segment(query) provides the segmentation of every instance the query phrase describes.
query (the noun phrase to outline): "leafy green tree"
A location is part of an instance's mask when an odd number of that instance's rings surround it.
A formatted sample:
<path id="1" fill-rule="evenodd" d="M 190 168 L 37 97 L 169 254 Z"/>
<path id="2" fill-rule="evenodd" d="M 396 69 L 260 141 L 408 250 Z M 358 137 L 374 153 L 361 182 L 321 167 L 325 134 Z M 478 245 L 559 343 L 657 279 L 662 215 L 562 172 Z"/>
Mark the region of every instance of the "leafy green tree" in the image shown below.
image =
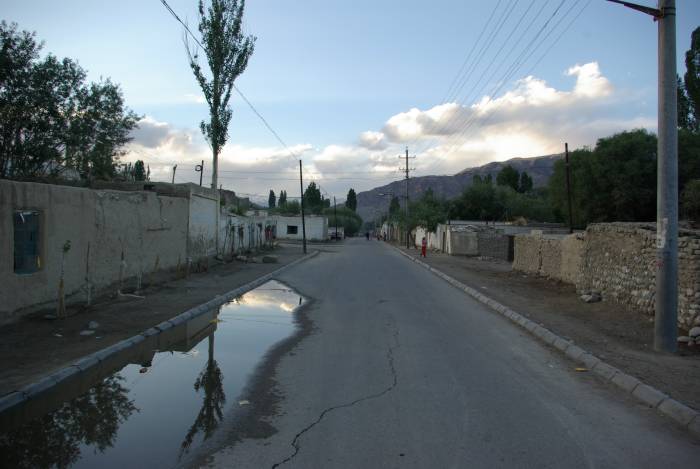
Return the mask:
<path id="1" fill-rule="evenodd" d="M 283 206 L 287 203 L 287 195 L 285 190 L 281 190 L 279 194 L 278 206 L 282 207 Z"/>
<path id="2" fill-rule="evenodd" d="M 198 46 L 185 43 L 191 69 L 203 93 L 209 108 L 209 121 L 202 121 L 199 127 L 211 147 L 213 155 L 212 174 L 212 188 L 218 188 L 218 155 L 228 139 L 228 129 L 232 113 L 229 103 L 235 80 L 243 73 L 254 50 L 255 36 L 243 34 L 243 19 L 245 0 L 211 0 L 209 7 L 205 9 L 205 0 L 200 0 L 198 5 L 199 17 L 199 30 L 210 77 L 206 75 L 199 63 L 199 53 Z"/>
<path id="3" fill-rule="evenodd" d="M 497 175 L 496 180 L 497 185 L 502 186 L 506 186 L 510 187 L 517 192 L 520 182 L 520 175 L 518 171 L 510 165 L 506 165 Z"/>
<path id="4" fill-rule="evenodd" d="M 649 221 L 655 219 L 656 193 L 656 137 L 644 130 L 634 130 L 599 139 L 594 150 L 577 150 L 570 155 L 571 169 L 572 193 L 575 225 L 582 227 L 591 222 L 626 221 Z M 557 161 L 549 185 L 554 210 L 564 220 L 567 215 L 566 205 L 565 170 L 563 161 Z"/>
<path id="5" fill-rule="evenodd" d="M 323 215 L 327 216 L 329 220 L 329 226 L 335 227 L 336 218 L 337 216 L 337 223 L 339 227 L 343 227 L 346 236 L 353 236 L 359 232 L 363 224 L 362 218 L 351 209 L 347 207 L 339 206 L 334 209 L 333 207 L 327 208 L 322 211 Z"/>
<path id="6" fill-rule="evenodd" d="M 146 172 L 144 164 L 145 163 L 141 160 L 137 160 L 134 164 L 133 172 L 134 180 L 137 181 L 142 181 L 146 180 Z"/>
<path id="7" fill-rule="evenodd" d="M 695 179 L 688 182 L 681 195 L 681 201 L 682 213 L 684 217 L 697 223 L 700 222 L 700 179 Z"/>
<path id="8" fill-rule="evenodd" d="M 526 171 L 523 171 L 520 176 L 520 180 L 518 190 L 518 192 L 525 193 L 532 191 L 533 187 L 533 182 L 532 178 L 528 175 Z"/>
<path id="9" fill-rule="evenodd" d="M 493 220 L 500 219 L 502 212 L 497 205 L 496 194 L 496 187 L 489 183 L 484 182 L 478 183 L 478 182 L 466 188 L 462 194 L 452 202 L 448 214 L 450 219 L 479 220 Z"/>
<path id="10" fill-rule="evenodd" d="M 115 175 L 115 163 L 122 154 L 121 147 L 130 140 L 129 134 L 135 127 L 139 117 L 125 108 L 120 88 L 109 80 L 85 84 L 86 73 L 79 65 L 67 58 L 61 60 L 50 54 L 40 59 L 42 44 L 37 43 L 34 33 L 17 30 L 17 25 L 1 21 L 0 26 L 0 178 L 27 178 L 57 174 L 63 165 L 76 168 L 83 177 L 110 178 Z"/>
<path id="11" fill-rule="evenodd" d="M 389 209 L 389 216 L 390 218 L 394 218 L 399 214 L 401 209 L 400 204 L 399 198 L 397 196 L 393 196 L 390 202 Z"/>
<path id="12" fill-rule="evenodd" d="M 687 94 L 684 83 L 681 80 L 680 75 L 677 78 L 677 111 L 678 127 L 681 129 L 693 130 L 694 126 L 694 118 L 691 107 L 690 101 Z"/>
<path id="13" fill-rule="evenodd" d="M 357 205 L 357 198 L 355 190 L 352 188 L 350 189 L 349 189 L 345 203 L 345 206 L 353 211 L 356 211 Z"/>
<path id="14" fill-rule="evenodd" d="M 503 221 L 512 220 L 519 217 L 541 221 L 553 221 L 554 217 L 546 194 L 541 191 L 532 190 L 527 193 L 519 193 L 509 186 L 505 185 L 492 185 L 488 179 L 479 178 L 458 197 L 450 202 L 447 207 L 449 219 L 455 219 L 497 221 Z"/>
<path id="15" fill-rule="evenodd" d="M 300 201 L 292 200 L 294 201 L 287 201 L 281 208 L 283 214 L 288 215 L 300 215 L 301 211 Z"/>
<path id="16" fill-rule="evenodd" d="M 308 186 L 304 193 L 304 198 L 305 210 L 308 210 L 308 213 L 319 214 L 324 207 L 323 206 L 322 196 L 320 190 L 315 182 L 311 182 Z"/>
<path id="17" fill-rule="evenodd" d="M 276 198 L 275 194 L 273 190 L 271 190 L 269 191 L 268 202 L 268 207 L 271 208 L 275 208 L 276 204 Z M 280 204 L 281 202 L 281 192 L 280 194 Z"/>
<path id="18" fill-rule="evenodd" d="M 425 228 L 429 231 L 435 231 L 439 223 L 444 223 L 447 219 L 447 206 L 445 202 L 435 197 L 431 188 L 428 188 L 418 200 L 410 204 L 409 209 L 409 214 L 410 218 L 409 223 L 410 227 L 421 226 Z"/>
<path id="19" fill-rule="evenodd" d="M 686 53 L 685 61 L 686 67 L 686 71 L 684 78 L 685 89 L 689 98 L 690 112 L 693 116 L 691 120 L 692 126 L 692 130 L 696 132 L 700 129 L 700 95 L 700 27 L 698 27 L 691 33 L 691 43 L 690 48 Z"/>
<path id="20" fill-rule="evenodd" d="M 125 108 L 120 88 L 108 79 L 97 83 L 92 83 L 87 87 L 81 87 L 77 92 L 77 112 L 69 119 L 65 152 L 66 165 L 77 168 L 83 178 L 110 179 L 114 174 L 114 162 L 126 153 L 120 149 L 131 140 L 130 133 L 136 126 L 137 116 Z M 145 170 L 141 161 L 141 172 L 136 180 L 140 181 L 145 180 Z"/>

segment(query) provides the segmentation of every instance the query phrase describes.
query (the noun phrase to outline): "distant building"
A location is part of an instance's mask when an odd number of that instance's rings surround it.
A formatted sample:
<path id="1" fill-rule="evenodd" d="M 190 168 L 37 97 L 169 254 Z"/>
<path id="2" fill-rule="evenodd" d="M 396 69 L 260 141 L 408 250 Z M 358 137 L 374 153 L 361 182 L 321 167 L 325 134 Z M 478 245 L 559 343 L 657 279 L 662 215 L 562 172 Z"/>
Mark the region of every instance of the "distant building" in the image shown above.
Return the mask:
<path id="1" fill-rule="evenodd" d="M 302 240 L 302 221 L 301 216 L 275 216 L 276 222 L 276 235 L 278 239 Z M 311 215 L 305 217 L 306 239 L 312 241 L 324 241 L 329 239 L 328 217 Z"/>

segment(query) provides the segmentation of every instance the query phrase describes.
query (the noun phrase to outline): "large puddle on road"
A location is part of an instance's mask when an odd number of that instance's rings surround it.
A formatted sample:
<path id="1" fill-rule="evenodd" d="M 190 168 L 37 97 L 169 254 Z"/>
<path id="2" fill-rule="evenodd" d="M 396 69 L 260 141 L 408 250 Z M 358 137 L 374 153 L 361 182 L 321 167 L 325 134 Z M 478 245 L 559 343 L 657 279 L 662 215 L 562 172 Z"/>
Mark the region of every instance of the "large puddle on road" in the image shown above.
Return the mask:
<path id="1" fill-rule="evenodd" d="M 88 372 L 68 387 L 30 404 L 12 430 L 0 435 L 0 467 L 89 467 L 93 468 L 172 467 L 214 434 L 227 410 L 255 401 L 255 396 L 242 396 L 246 383 L 264 355 L 274 345 L 294 333 L 293 313 L 305 300 L 287 286 L 275 281 L 271 281 L 223 306 L 155 336 L 124 353 L 119 364 L 108 371 Z M 7 431 L 9 423 L 3 419 L 3 430 Z"/>

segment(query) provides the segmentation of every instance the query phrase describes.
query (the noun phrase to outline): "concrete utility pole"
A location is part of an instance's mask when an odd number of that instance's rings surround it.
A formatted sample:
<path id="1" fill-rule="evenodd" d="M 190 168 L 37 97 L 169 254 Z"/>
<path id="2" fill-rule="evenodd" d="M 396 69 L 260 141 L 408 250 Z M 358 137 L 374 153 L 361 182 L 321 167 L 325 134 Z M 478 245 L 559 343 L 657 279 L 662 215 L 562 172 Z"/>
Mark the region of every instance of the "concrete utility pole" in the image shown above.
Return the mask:
<path id="1" fill-rule="evenodd" d="M 659 8 L 655 9 L 618 0 L 608 0 L 653 16 L 658 23 L 658 131 L 657 164 L 657 218 L 656 267 L 655 326 L 654 345 L 655 351 L 668 352 L 675 352 L 677 348 L 678 269 L 678 159 L 676 53 L 676 15 L 675 0 L 659 0 Z"/>
<path id="2" fill-rule="evenodd" d="M 306 236 L 305 229 L 304 202 L 304 191 L 303 187 L 302 164 L 302 160 L 299 160 L 300 185 L 301 195 L 301 200 L 300 204 L 301 210 L 302 228 L 303 244 L 303 253 L 306 254 L 307 252 Z"/>
<path id="3" fill-rule="evenodd" d="M 573 233 L 573 223 L 572 200 L 571 188 L 570 175 L 570 163 L 569 158 L 568 143 L 565 143 L 565 159 L 566 181 L 566 186 L 568 203 L 569 221 L 569 234 Z"/>
<path id="4" fill-rule="evenodd" d="M 405 200 L 406 230 L 406 248 L 409 249 L 410 247 L 410 232 L 408 223 L 409 221 L 409 171 L 411 170 L 408 165 L 409 159 L 412 159 L 416 157 L 409 157 L 408 147 L 406 147 L 405 154 L 405 182 L 406 180 L 405 189 Z M 403 158 L 400 155 L 399 158 Z"/>

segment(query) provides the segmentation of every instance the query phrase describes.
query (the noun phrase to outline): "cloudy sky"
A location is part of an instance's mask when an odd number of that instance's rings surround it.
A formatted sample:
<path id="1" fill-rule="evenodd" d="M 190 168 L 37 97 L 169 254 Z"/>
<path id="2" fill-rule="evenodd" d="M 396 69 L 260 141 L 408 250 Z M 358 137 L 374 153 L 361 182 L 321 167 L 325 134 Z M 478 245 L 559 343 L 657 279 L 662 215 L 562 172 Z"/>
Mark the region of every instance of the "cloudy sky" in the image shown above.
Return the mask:
<path id="1" fill-rule="evenodd" d="M 561 152 L 565 140 L 572 148 L 595 144 L 596 139 L 624 129 L 641 128 L 656 130 L 656 24 L 648 16 L 602 0 L 357 0 L 350 2 L 322 0 L 247 0 L 246 31 L 258 37 L 254 55 L 237 85 L 285 142 L 283 147 L 240 97 L 232 98 L 233 115 L 229 139 L 220 162 L 220 184 L 241 194 L 267 194 L 270 189 L 298 194 L 298 158 L 303 160 L 306 181 L 315 180 L 327 196 L 344 199 L 348 189 L 365 190 L 400 178 L 398 156 L 408 146 L 415 175 L 448 174 L 491 161 Z M 46 43 L 45 51 L 75 59 L 88 70 L 90 78 L 109 77 L 121 85 L 128 106 L 143 117 L 125 160 L 143 159 L 150 166 L 153 180 L 169 180 L 177 163 L 176 182 L 199 181 L 194 165 L 205 160 L 204 184 L 209 183 L 211 153 L 198 128 L 208 111 L 186 61 L 182 28 L 158 0 L 122 0 L 118 3 L 99 0 L 3 0 L 2 18 L 34 32 Z M 684 53 L 689 47 L 691 31 L 700 24 L 700 0 L 677 0 L 678 73 L 685 73 Z M 169 0 L 169 5 L 193 27 L 197 22 L 196 0 Z M 655 1 L 638 0 L 651 7 Z"/>

